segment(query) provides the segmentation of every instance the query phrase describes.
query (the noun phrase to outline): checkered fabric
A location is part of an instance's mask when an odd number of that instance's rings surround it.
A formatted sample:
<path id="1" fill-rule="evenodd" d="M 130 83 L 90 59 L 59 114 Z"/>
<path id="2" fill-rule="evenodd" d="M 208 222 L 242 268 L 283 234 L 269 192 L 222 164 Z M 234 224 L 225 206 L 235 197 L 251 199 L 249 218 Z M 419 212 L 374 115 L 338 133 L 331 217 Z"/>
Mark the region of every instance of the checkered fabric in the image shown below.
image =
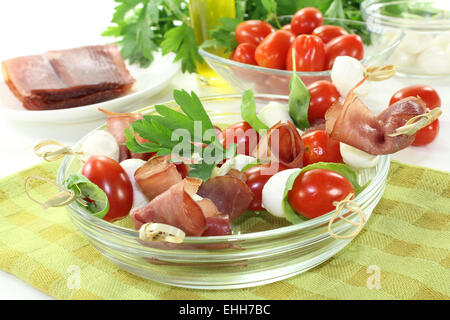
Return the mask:
<path id="1" fill-rule="evenodd" d="M 276 283 L 246 289 L 213 291 L 176 288 L 142 279 L 122 270 L 107 260 L 95 249 L 88 242 L 70 221 L 64 208 L 44 210 L 28 199 L 24 192 L 24 178 L 29 175 L 37 175 L 54 179 L 58 163 L 43 163 L 0 180 L 0 269 L 10 273 L 49 295 L 59 299 L 228 299 L 439 299 L 450 299 L 450 174 L 425 168 L 414 167 L 396 162 L 392 162 L 385 193 L 364 229 L 344 250 L 328 261 L 310 271 Z M 54 187 L 38 181 L 33 184 L 32 192 L 45 198 L 54 193 Z M 80 267 L 80 288 L 69 289 L 70 265 Z M 379 278 L 373 278 L 378 272 Z"/>

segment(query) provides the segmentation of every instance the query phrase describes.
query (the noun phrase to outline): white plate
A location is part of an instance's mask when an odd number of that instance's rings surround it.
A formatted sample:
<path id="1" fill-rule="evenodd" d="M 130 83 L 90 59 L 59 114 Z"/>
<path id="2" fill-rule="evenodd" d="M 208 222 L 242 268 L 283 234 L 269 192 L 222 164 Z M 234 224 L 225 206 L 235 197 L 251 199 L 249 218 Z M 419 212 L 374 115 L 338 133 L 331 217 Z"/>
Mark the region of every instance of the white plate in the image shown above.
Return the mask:
<path id="1" fill-rule="evenodd" d="M 19 121 L 53 123 L 75 123 L 96 120 L 104 117 L 104 115 L 96 109 L 101 108 L 119 112 L 128 110 L 134 105 L 156 94 L 166 87 L 180 69 L 180 62 L 173 63 L 174 54 L 170 54 L 163 56 L 159 53 L 155 53 L 155 58 L 150 67 L 143 69 L 136 65 L 127 65 L 128 70 L 136 80 L 130 92 L 126 95 L 107 101 L 95 104 L 72 108 L 53 110 L 39 110 L 37 111 L 25 109 L 22 104 L 12 93 L 4 81 L 0 81 L 0 114 L 4 117 Z"/>

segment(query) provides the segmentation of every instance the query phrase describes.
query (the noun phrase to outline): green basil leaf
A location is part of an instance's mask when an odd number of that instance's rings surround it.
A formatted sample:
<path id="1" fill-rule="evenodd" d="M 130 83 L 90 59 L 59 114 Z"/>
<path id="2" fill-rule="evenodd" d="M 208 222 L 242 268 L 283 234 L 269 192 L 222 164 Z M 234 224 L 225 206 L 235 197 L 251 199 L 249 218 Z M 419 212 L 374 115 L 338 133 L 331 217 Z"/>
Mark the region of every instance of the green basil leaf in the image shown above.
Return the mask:
<path id="1" fill-rule="evenodd" d="M 65 188 L 74 192 L 77 197 L 76 203 L 88 211 L 93 215 L 101 219 L 108 213 L 109 209 L 109 202 L 105 192 L 99 187 L 93 183 L 81 174 L 72 174 L 65 180 L 64 184 Z"/>
<path id="2" fill-rule="evenodd" d="M 257 116 L 256 109 L 256 105 L 254 97 L 252 90 L 246 90 L 242 96 L 241 111 L 241 115 L 242 119 L 250 124 L 250 126 L 258 132 L 261 130 L 265 130 L 270 129 L 262 122 L 261 122 Z"/>

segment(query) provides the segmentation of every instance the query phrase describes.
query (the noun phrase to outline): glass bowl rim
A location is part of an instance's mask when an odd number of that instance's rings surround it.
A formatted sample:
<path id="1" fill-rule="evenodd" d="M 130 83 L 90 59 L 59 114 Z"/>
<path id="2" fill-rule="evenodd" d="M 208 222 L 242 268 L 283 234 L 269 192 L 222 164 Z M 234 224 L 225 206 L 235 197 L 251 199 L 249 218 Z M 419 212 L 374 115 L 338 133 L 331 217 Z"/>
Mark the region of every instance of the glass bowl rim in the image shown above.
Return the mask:
<path id="1" fill-rule="evenodd" d="M 374 19 L 373 23 L 379 24 L 382 26 L 387 26 L 397 28 L 408 29 L 416 31 L 450 31 L 450 19 L 425 19 L 422 21 L 416 19 L 397 17 L 385 15 L 379 12 L 378 8 L 401 4 L 411 3 L 411 0 L 399 0 L 388 2 L 383 2 L 379 0 L 366 0 L 361 3 L 361 11 L 364 20 Z M 414 0 L 413 3 L 435 3 L 437 0 Z"/>
<path id="2" fill-rule="evenodd" d="M 268 73 L 274 75 L 290 76 L 293 72 L 289 70 L 285 70 L 275 69 L 258 66 L 251 65 L 239 62 L 226 58 L 222 57 L 206 51 L 203 48 L 199 47 L 199 51 L 200 55 L 204 58 L 210 59 L 218 63 L 221 63 L 230 66 L 242 68 L 248 70 Z M 390 51 L 399 45 L 405 35 L 403 31 L 399 35 L 397 39 L 389 46 L 380 51 L 375 54 L 365 58 L 360 61 L 363 65 L 367 64 Z M 304 77 L 331 76 L 331 70 L 326 70 L 325 71 L 309 72 L 296 71 L 299 76 Z M 334 21 L 363 26 L 367 26 L 367 22 L 364 22 L 346 19 L 332 18 L 324 18 L 329 21 Z M 281 16 L 280 18 L 292 17 L 290 16 Z"/>
<path id="3" fill-rule="evenodd" d="M 274 229 L 249 233 L 232 235 L 220 236 L 196 237 L 187 236 L 184 241 L 185 244 L 209 244 L 220 243 L 229 241 L 250 240 L 257 240 L 277 236 L 287 235 L 293 232 L 315 227 L 328 223 L 335 210 L 313 219 L 309 219 L 300 223 Z M 70 203 L 67 208 L 75 212 L 78 216 L 98 229 L 107 231 L 116 236 L 129 236 L 139 239 L 139 231 L 128 228 L 108 222 L 82 210 L 73 203 Z M 383 177 L 386 177 L 390 166 L 390 155 L 380 155 L 378 166 L 381 168 L 365 187 L 353 200 L 359 203 L 364 203 L 366 198 L 372 196 L 371 192 L 378 184 Z M 72 154 L 64 157 L 58 168 L 56 180 L 59 185 L 63 185 L 65 173 L 67 167 L 74 157 Z M 241 99 L 242 94 L 227 94 L 225 95 L 216 95 L 201 97 L 202 103 L 216 101 Z M 283 95 L 263 94 L 255 94 L 255 100 L 262 99 L 279 99 L 288 101 L 288 96 Z M 141 108 L 131 112 L 140 112 L 147 113 L 153 111 L 156 104 Z M 77 145 L 96 130 L 103 130 L 105 124 L 102 125 L 92 130 L 81 138 L 74 147 Z M 158 103 L 171 107 L 178 105 L 173 99 L 164 103 Z"/>

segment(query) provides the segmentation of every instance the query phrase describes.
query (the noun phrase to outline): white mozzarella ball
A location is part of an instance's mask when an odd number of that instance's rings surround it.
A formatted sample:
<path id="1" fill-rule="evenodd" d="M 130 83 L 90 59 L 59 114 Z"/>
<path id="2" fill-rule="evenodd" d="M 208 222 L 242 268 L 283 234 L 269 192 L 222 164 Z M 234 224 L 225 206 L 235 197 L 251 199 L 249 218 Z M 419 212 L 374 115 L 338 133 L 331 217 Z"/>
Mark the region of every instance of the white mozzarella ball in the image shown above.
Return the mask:
<path id="1" fill-rule="evenodd" d="M 258 119 L 270 128 L 279 122 L 286 123 L 289 121 L 293 122 L 293 121 L 289 114 L 289 107 L 286 105 L 276 101 L 272 101 L 264 107 L 258 114 Z"/>
<path id="2" fill-rule="evenodd" d="M 337 89 L 341 96 L 341 97 L 345 98 L 348 94 L 360 81 L 364 79 L 364 73 L 365 69 L 361 62 L 353 57 L 345 56 L 338 56 L 335 61 L 332 68 L 331 72 L 331 76 L 332 82 Z M 365 82 L 354 91 L 360 98 L 368 94 L 369 90 L 369 86 L 368 81 Z"/>
<path id="3" fill-rule="evenodd" d="M 231 169 L 235 169 L 240 171 L 246 166 L 253 163 L 256 163 L 257 159 L 254 157 L 249 156 L 240 154 L 239 154 L 234 157 L 230 159 L 228 159 L 219 169 L 218 167 L 214 168 L 212 175 L 212 177 L 219 176 L 223 176 L 227 174 Z"/>
<path id="4" fill-rule="evenodd" d="M 428 48 L 432 46 L 433 39 L 431 35 L 424 33 L 415 33 L 409 32 L 411 33 L 406 34 L 399 46 L 403 51 L 413 55 L 418 54 L 422 52 Z"/>
<path id="5" fill-rule="evenodd" d="M 340 142 L 340 152 L 343 159 L 344 163 L 352 167 L 360 169 L 366 168 L 370 168 L 376 166 L 378 162 L 380 157 L 377 155 L 372 155 L 365 152 L 349 145 Z"/>
<path id="6" fill-rule="evenodd" d="M 392 54 L 389 59 L 389 63 L 399 67 L 409 67 L 413 66 L 416 62 L 416 56 L 404 51 L 400 48 L 397 48 Z"/>
<path id="7" fill-rule="evenodd" d="M 433 74 L 445 74 L 449 72 L 450 68 L 450 62 L 449 57 L 446 51 L 441 48 L 436 46 L 432 46 L 424 51 L 417 57 L 418 65 L 424 73 Z"/>
<path id="8" fill-rule="evenodd" d="M 439 34 L 439 35 L 435 37 L 433 41 L 433 45 L 437 46 L 443 49 L 444 50 L 446 50 L 450 48 L 450 33 L 446 32 L 446 33 Z"/>
<path id="9" fill-rule="evenodd" d="M 118 161 L 119 157 L 119 146 L 115 139 L 111 134 L 106 131 L 102 130 L 96 130 L 83 141 L 80 150 L 82 152 L 81 159 L 86 162 L 91 156 L 97 155 L 106 156 L 115 160 Z"/>
<path id="10" fill-rule="evenodd" d="M 121 162 L 120 164 L 124 170 L 127 174 L 129 178 L 133 188 L 133 203 L 132 208 L 140 208 L 145 206 L 149 202 L 145 195 L 142 193 L 137 184 L 134 176 L 137 169 L 138 169 L 146 163 L 146 161 L 139 159 L 128 159 Z"/>
<path id="11" fill-rule="evenodd" d="M 271 177 L 266 183 L 263 188 L 262 193 L 262 205 L 268 212 L 277 217 L 285 218 L 285 216 L 282 204 L 287 181 L 291 174 L 295 173 L 300 171 L 302 169 L 296 168 L 292 169 L 288 169 L 277 173 Z"/>

